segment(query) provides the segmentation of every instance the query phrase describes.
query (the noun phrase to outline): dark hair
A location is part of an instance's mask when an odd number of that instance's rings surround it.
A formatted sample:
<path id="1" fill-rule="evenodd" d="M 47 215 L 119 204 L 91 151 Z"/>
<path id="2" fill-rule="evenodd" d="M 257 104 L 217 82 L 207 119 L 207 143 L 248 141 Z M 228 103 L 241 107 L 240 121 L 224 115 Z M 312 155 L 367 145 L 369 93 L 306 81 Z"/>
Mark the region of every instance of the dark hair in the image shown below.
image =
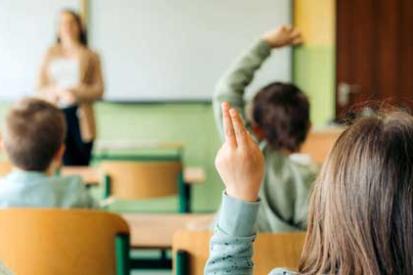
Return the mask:
<path id="1" fill-rule="evenodd" d="M 46 171 L 50 165 L 54 156 L 64 141 L 66 130 L 66 126 L 63 113 L 53 105 L 43 100 L 32 98 L 25 98 L 14 105 L 8 113 L 6 117 L 4 133 L 4 143 L 6 151 L 11 162 L 16 166 L 22 169 L 32 171 Z"/>
<path id="2" fill-rule="evenodd" d="M 406 112 L 393 112 L 376 115 L 359 119 L 340 136 L 329 155 L 315 184 L 310 203 L 308 229 L 299 271 L 304 274 L 413 274 L 413 153 L 413 117 Z"/>
<path id="3" fill-rule="evenodd" d="M 275 150 L 286 149 L 293 152 L 298 151 L 301 145 L 305 140 L 311 124 L 309 116 L 310 108 L 308 99 L 300 89 L 294 85 L 285 83 L 275 82 L 266 86 L 259 91 L 254 98 L 253 103 L 253 121 L 264 131 L 265 137 L 270 147 Z"/>
<path id="4" fill-rule="evenodd" d="M 67 13 L 71 15 L 75 20 L 78 26 L 79 30 L 79 41 L 83 46 L 87 46 L 88 44 L 87 32 L 82 22 L 81 16 L 76 12 L 72 10 L 68 9 L 65 9 L 61 11 L 61 15 L 63 13 Z M 56 42 L 59 44 L 61 43 L 61 39 L 58 33 L 57 36 Z"/>

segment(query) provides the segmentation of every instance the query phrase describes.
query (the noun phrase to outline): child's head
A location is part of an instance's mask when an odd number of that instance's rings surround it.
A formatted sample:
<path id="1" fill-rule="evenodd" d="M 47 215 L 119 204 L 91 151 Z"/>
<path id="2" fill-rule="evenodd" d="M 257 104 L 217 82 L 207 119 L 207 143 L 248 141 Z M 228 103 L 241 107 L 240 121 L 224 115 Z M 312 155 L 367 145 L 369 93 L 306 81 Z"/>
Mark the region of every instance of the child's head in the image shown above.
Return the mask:
<path id="1" fill-rule="evenodd" d="M 50 167 L 52 163 L 60 163 L 64 149 L 63 143 L 65 138 L 66 128 L 64 117 L 61 111 L 51 104 L 42 100 L 33 98 L 26 98 L 15 104 L 7 114 L 2 138 L 4 147 L 11 162 L 17 167 L 24 170 L 35 171 L 47 171 Z"/>
<path id="2" fill-rule="evenodd" d="M 301 145 L 305 140 L 311 124 L 309 115 L 310 107 L 308 99 L 301 90 L 294 85 L 276 82 L 266 86 L 259 91 L 254 98 L 252 107 L 253 129 L 255 133 L 258 137 L 266 140 L 271 148 L 275 150 L 285 150 L 290 152 L 294 152 L 298 151 Z"/>
<path id="3" fill-rule="evenodd" d="M 315 185 L 311 201 L 308 231 L 300 271 L 306 274 L 413 274 L 413 117 L 403 112 L 392 112 L 386 114 L 360 119 L 343 133 L 337 141 L 328 158 Z"/>

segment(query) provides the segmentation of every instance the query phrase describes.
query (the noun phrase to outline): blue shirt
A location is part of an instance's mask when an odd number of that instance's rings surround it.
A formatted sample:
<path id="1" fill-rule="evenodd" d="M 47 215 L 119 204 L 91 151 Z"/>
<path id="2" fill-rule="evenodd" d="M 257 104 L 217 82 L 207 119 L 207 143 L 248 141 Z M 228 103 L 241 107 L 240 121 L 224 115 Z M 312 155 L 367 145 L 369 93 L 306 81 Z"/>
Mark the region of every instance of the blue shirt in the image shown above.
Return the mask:
<path id="1" fill-rule="evenodd" d="M 66 177 L 56 176 L 48 176 L 43 173 L 30 171 L 16 170 L 0 180 L 0 208 L 21 207 L 40 207 L 51 208 L 55 207 L 62 208 L 91 208 L 97 205 L 82 182 L 80 176 L 70 176 Z"/>

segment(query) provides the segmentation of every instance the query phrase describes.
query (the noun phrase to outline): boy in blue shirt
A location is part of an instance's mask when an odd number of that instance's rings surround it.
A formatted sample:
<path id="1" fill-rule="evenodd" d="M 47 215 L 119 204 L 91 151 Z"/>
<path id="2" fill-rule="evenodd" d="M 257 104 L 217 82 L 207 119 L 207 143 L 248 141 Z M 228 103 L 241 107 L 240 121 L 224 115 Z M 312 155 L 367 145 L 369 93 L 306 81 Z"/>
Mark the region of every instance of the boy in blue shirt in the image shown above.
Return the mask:
<path id="1" fill-rule="evenodd" d="M 7 114 L 2 134 L 2 146 L 14 167 L 12 172 L 0 181 L 0 208 L 15 207 L 50 207 L 73 208 L 93 208 L 96 204 L 88 192 L 80 177 L 76 176 L 64 177 L 54 175 L 60 166 L 65 148 L 64 143 L 66 128 L 64 117 L 60 110 L 48 102 L 33 98 L 26 98 L 15 104 Z"/>

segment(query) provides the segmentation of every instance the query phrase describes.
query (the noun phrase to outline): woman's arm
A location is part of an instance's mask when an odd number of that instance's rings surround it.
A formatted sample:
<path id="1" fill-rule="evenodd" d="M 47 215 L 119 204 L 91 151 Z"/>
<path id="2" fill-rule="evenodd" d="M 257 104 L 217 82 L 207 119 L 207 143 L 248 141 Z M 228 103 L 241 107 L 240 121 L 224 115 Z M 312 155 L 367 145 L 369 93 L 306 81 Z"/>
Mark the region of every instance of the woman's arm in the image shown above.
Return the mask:
<path id="1" fill-rule="evenodd" d="M 91 63 L 91 75 L 92 75 L 90 83 L 81 83 L 77 86 L 70 89 L 70 91 L 74 96 L 78 102 L 92 102 L 99 99 L 103 96 L 104 90 L 104 86 L 101 68 L 101 64 L 99 56 L 93 52 Z"/>
<path id="2" fill-rule="evenodd" d="M 223 122 L 225 141 L 218 153 L 215 162 L 219 174 L 225 184 L 226 194 L 224 196 L 216 231 L 211 241 L 210 256 L 205 269 L 205 274 L 252 274 L 252 243 L 255 237 L 254 227 L 259 205 L 258 200 L 258 195 L 264 172 L 264 158 L 258 146 L 247 132 L 239 115 L 235 109 L 230 109 L 229 104 L 223 102 L 222 106 Z"/>

